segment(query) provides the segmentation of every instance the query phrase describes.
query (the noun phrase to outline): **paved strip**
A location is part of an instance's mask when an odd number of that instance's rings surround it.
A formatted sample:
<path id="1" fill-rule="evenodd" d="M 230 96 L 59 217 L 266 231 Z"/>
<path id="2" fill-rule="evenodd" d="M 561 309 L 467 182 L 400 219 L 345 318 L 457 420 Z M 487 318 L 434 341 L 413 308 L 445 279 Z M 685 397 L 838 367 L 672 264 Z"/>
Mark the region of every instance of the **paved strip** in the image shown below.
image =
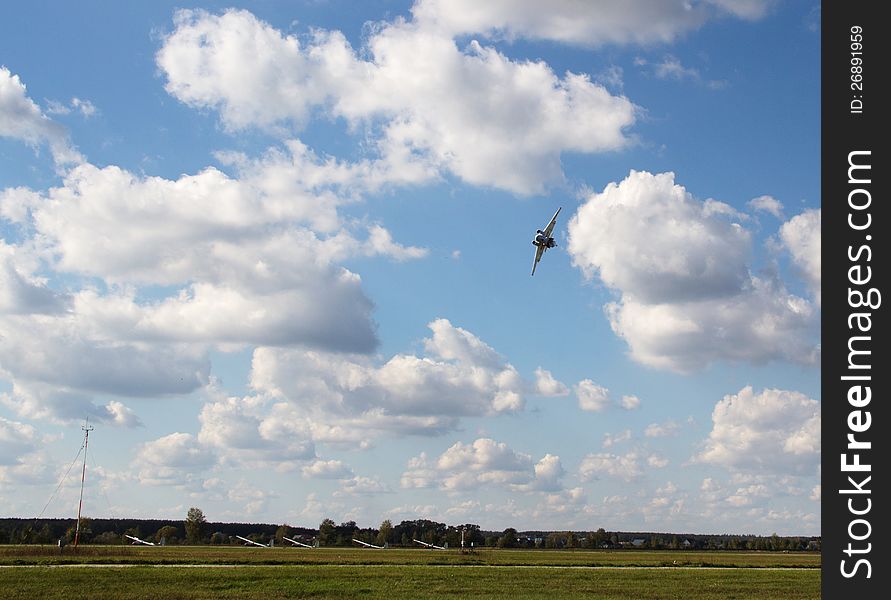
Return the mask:
<path id="1" fill-rule="evenodd" d="M 516 569 L 552 569 L 575 570 L 741 570 L 764 571 L 819 571 L 821 567 L 753 567 L 713 566 L 625 566 L 557 565 L 485 565 L 471 564 L 467 565 L 439 564 L 426 565 L 420 564 L 294 564 L 290 565 L 238 564 L 95 564 L 83 563 L 81 564 L 46 565 L 0 565 L 0 569 L 55 568 L 61 569 L 70 568 L 107 568 L 111 569 L 144 568 L 230 569 L 243 568 L 316 568 L 320 567 L 339 568 L 445 568 Z"/>

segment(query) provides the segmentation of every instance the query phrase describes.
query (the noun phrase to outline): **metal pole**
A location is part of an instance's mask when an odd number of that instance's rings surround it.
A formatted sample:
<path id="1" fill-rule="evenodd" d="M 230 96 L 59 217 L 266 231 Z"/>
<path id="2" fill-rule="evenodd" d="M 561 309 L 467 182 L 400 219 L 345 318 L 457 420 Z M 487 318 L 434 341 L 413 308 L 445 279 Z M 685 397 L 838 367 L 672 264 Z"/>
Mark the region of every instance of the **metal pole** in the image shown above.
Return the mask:
<path id="1" fill-rule="evenodd" d="M 78 545 L 81 519 L 81 515 L 86 465 L 88 440 L 89 432 L 93 430 L 93 427 L 86 425 L 81 428 L 85 431 L 84 456 L 82 474 L 82 478 L 78 511 L 75 536 L 74 541 L 74 549 L 76 550 Z"/>

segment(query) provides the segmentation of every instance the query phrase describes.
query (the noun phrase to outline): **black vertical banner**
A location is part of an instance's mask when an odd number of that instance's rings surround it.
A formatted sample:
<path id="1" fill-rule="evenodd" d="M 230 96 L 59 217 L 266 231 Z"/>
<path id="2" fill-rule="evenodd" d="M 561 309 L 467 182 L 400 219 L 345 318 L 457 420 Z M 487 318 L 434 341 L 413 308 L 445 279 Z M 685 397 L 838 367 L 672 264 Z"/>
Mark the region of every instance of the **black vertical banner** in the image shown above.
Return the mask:
<path id="1" fill-rule="evenodd" d="M 822 578 L 823 599 L 850 598 L 860 600 L 887 598 L 891 590 L 891 564 L 887 546 L 891 545 L 887 515 L 891 508 L 888 462 L 891 451 L 891 414 L 888 409 L 891 368 L 887 353 L 881 350 L 887 343 L 886 313 L 888 270 L 885 237 L 891 235 L 891 217 L 888 210 L 889 135 L 884 116 L 890 110 L 889 81 L 891 22 L 880 17 L 884 2 L 828 0 L 822 4 L 822 381 Z"/>

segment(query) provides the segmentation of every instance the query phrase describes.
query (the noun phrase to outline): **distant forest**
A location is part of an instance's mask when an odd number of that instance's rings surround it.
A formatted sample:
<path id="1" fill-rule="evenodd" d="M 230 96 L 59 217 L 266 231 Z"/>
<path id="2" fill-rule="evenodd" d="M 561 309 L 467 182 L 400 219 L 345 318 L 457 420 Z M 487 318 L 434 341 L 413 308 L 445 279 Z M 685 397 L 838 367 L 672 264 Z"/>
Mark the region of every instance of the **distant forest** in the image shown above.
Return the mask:
<path id="1" fill-rule="evenodd" d="M 371 544 L 408 547 L 418 545 L 414 540 L 452 548 L 461 548 L 462 530 L 465 547 L 631 549 L 802 551 L 820 551 L 820 537 L 770 535 L 696 534 L 606 531 L 602 528 L 592 531 L 518 531 L 512 528 L 501 531 L 487 531 L 474 524 L 449 525 L 424 519 L 403 521 L 394 525 L 387 519 L 377 528 L 361 528 L 353 521 L 336 524 L 332 519 L 324 519 L 317 529 L 262 523 L 207 522 L 199 509 L 191 509 L 184 520 L 132 519 L 82 519 L 79 544 L 130 544 L 125 534 L 154 543 L 208 545 L 243 545 L 240 536 L 262 544 L 286 545 L 285 536 L 309 544 L 318 541 L 320 546 L 352 546 L 354 538 Z M 0 544 L 68 544 L 74 540 L 75 519 L 34 519 L 0 518 Z"/>

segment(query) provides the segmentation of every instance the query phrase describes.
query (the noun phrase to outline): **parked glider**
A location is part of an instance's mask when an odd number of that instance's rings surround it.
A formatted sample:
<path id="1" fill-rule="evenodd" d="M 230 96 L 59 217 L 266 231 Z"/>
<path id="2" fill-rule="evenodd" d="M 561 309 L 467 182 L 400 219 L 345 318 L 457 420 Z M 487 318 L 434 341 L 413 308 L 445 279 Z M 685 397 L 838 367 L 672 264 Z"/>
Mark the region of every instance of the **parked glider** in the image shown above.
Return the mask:
<path id="1" fill-rule="evenodd" d="M 536 235 L 532 242 L 536 248 L 533 266 L 531 275 L 534 275 L 536 267 L 544 253 L 547 249 L 555 247 L 556 243 L 552 235 L 556 222 L 557 217 L 562 208 L 561 206 L 555 213 L 552 218 L 544 229 L 540 229 L 536 231 Z"/>
<path id="2" fill-rule="evenodd" d="M 273 547 L 273 541 L 271 541 L 269 545 L 267 545 L 253 541 L 247 538 L 237 535 L 234 536 L 246 543 L 244 545 L 252 545 L 267 548 Z"/>
<path id="3" fill-rule="evenodd" d="M 287 537 L 283 537 L 283 539 L 289 542 L 294 545 L 301 547 L 310 548 L 315 548 L 316 546 L 311 545 L 292 539 Z"/>
<path id="4" fill-rule="evenodd" d="M 447 545 L 445 546 L 439 546 L 416 539 L 413 538 L 413 541 L 426 547 L 433 549 L 440 549 L 444 550 L 447 549 Z"/>
<path id="5" fill-rule="evenodd" d="M 352 541 L 367 547 L 378 549 L 384 549 L 388 548 L 388 544 L 385 543 L 383 546 L 380 546 L 367 543 L 357 539 L 353 538 Z"/>
<path id="6" fill-rule="evenodd" d="M 124 538 L 125 537 L 131 540 L 133 544 L 141 544 L 151 546 L 155 546 L 155 543 L 143 540 L 137 537 L 124 534 Z"/>

